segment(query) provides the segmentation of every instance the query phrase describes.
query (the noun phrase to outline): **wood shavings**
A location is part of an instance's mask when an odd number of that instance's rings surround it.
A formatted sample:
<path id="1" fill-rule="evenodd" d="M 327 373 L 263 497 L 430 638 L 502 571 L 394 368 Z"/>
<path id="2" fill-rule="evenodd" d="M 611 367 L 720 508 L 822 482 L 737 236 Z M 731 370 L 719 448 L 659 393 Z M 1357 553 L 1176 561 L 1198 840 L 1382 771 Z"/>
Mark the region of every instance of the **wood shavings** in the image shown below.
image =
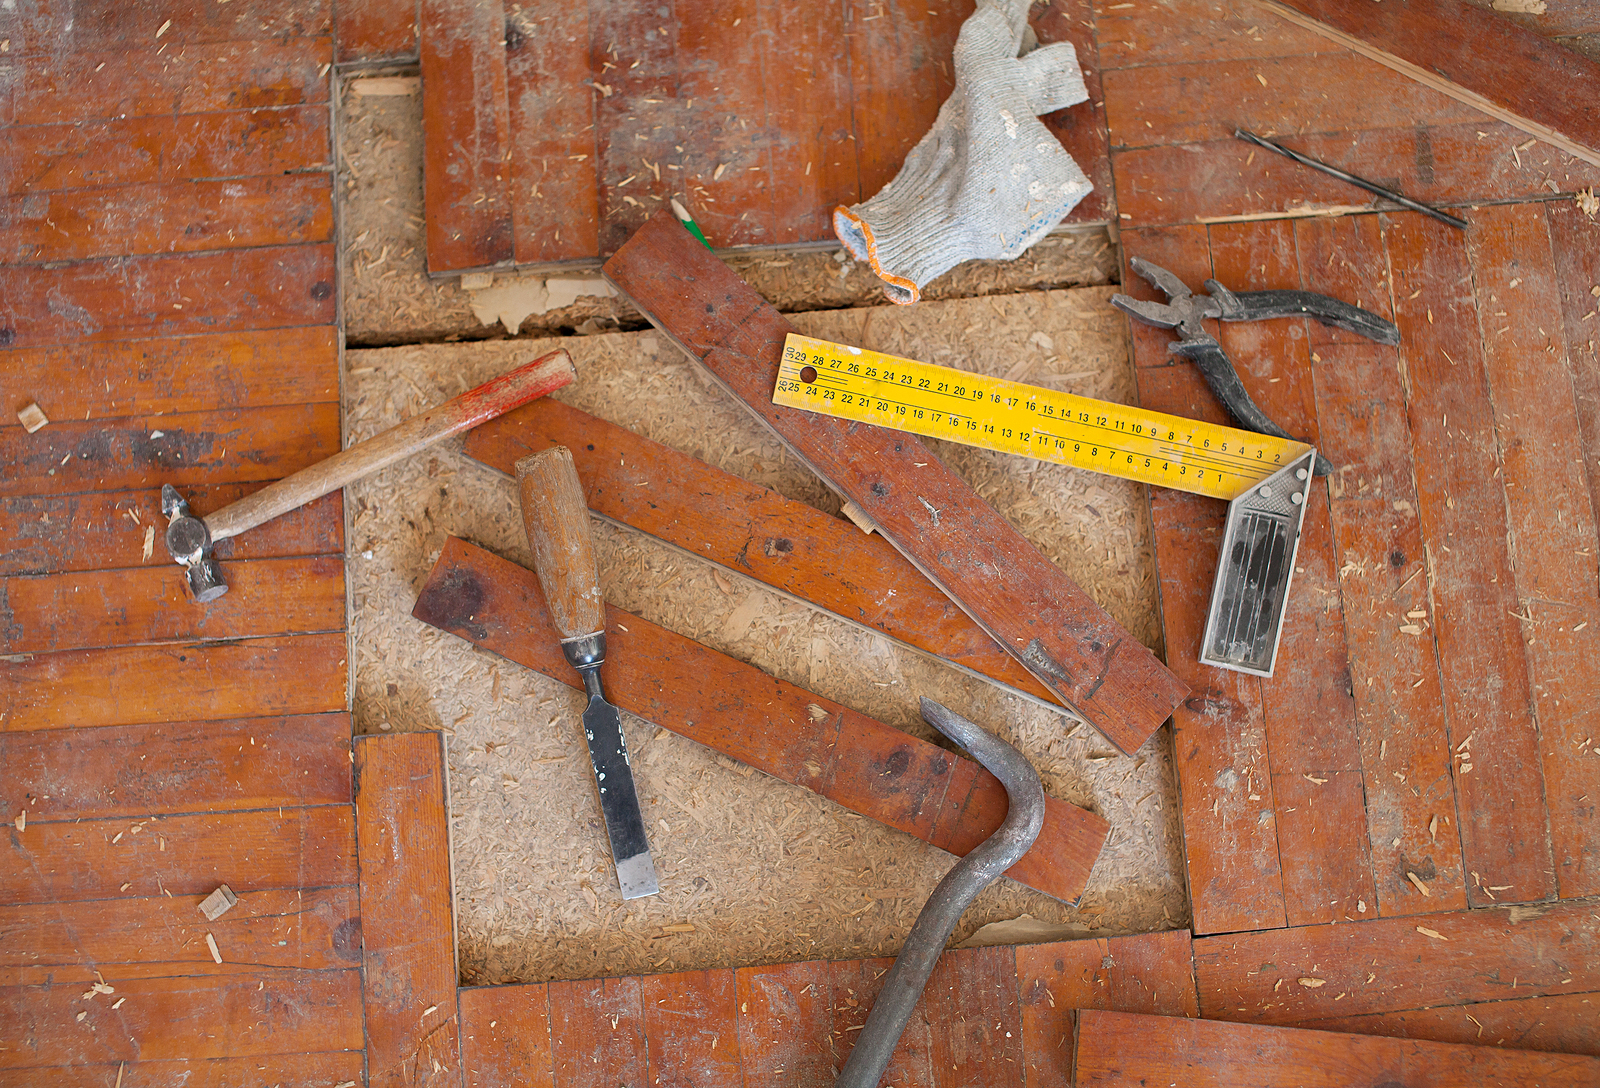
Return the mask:
<path id="1" fill-rule="evenodd" d="M 1311 989 L 1319 988 L 1326 984 L 1326 980 L 1314 977 L 1301 977 L 1296 981 L 1303 987 Z"/>
<path id="2" fill-rule="evenodd" d="M 1575 201 L 1579 209 L 1592 220 L 1600 210 L 1600 199 L 1595 195 L 1593 185 L 1576 193 Z"/>
<path id="3" fill-rule="evenodd" d="M 1416 932 L 1435 940 L 1447 941 L 1449 938 L 1437 931 L 1423 926 L 1415 926 Z"/>
<path id="4" fill-rule="evenodd" d="M 155 536 L 155 527 L 152 525 L 145 527 L 141 558 L 144 561 L 149 561 L 153 555 Z"/>
<path id="5" fill-rule="evenodd" d="M 221 954 L 214 936 L 208 932 L 205 936 L 205 941 L 208 949 L 215 963 L 221 965 L 223 961 Z"/>

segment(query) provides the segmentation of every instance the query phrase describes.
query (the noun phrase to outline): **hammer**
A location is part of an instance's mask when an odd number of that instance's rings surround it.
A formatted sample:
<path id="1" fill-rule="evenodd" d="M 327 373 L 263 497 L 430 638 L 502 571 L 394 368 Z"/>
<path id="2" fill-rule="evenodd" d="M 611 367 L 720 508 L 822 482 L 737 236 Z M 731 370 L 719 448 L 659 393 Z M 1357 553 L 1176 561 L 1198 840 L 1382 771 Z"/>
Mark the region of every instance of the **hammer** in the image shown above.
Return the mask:
<path id="1" fill-rule="evenodd" d="M 568 352 L 558 349 L 230 504 L 202 518 L 191 513 L 187 502 L 170 483 L 162 487 L 162 511 L 170 520 L 164 539 L 174 560 L 186 568 L 187 582 L 195 600 L 205 604 L 225 594 L 228 586 L 213 555 L 213 545 L 291 511 L 457 433 L 467 430 L 570 383 L 576 374 Z"/>

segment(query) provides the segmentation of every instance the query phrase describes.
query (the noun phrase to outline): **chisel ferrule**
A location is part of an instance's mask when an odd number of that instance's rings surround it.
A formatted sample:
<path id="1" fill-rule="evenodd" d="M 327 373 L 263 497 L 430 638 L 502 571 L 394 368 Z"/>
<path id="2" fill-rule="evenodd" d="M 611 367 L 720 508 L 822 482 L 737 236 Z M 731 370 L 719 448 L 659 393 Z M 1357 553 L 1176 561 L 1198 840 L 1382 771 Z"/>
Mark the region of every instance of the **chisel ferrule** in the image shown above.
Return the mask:
<path id="1" fill-rule="evenodd" d="M 591 634 L 562 640 L 561 645 L 567 661 L 580 672 L 597 667 L 604 662 L 606 654 L 606 636 L 604 630 Z"/>

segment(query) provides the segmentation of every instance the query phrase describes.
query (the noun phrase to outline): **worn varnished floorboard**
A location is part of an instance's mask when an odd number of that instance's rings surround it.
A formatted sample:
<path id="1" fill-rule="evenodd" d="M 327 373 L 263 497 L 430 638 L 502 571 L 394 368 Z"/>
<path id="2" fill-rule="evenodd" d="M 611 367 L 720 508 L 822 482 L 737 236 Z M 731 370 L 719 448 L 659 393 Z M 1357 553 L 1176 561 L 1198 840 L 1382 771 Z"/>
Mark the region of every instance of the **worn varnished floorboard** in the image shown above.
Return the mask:
<path id="1" fill-rule="evenodd" d="M 222 547 L 239 596 L 195 611 L 162 553 L 158 486 L 179 482 L 202 514 L 338 448 L 338 366 L 328 64 L 419 63 L 418 4 L 375 0 L 241 0 L 200 14 L 101 3 L 0 13 L 0 464 L 0 806 L 8 827 L 0 872 L 0 1085 L 361 1084 L 398 1081 L 473 1083 L 829 1083 L 873 1000 L 886 960 L 452 991 L 442 755 L 436 738 L 372 738 L 350 749 L 340 575 L 343 511 L 336 495 Z M 1346 1053 L 1400 1075 L 1546 1077 L 1589 1067 L 1496 1055 L 1489 1047 L 1600 1055 L 1593 708 L 1600 387 L 1594 346 L 1600 234 L 1568 196 L 1600 175 L 1239 2 L 1055 3 L 1039 24 L 1078 43 L 1101 126 L 1057 127 L 1099 187 L 1079 216 L 1119 219 L 1126 246 L 1198 284 L 1212 274 L 1237 287 L 1302 286 L 1359 302 L 1402 326 L 1399 350 L 1294 321 L 1222 332 L 1261 402 L 1293 430 L 1314 437 L 1340 470 L 1314 492 L 1281 675 L 1267 682 L 1197 669 L 1191 657 L 1220 523 L 1215 505 L 1163 491 L 1152 495 L 1170 664 L 1194 689 L 1175 722 L 1196 940 L 1183 933 L 952 953 L 890 1067 L 893 1083 L 1067 1083 L 1075 1064 L 1112 1082 L 1153 1037 L 1169 1053 L 1184 1025 L 1101 1021 L 1085 1036 L 1066 1011 L 1093 1008 L 1463 1044 L 1466 1051 L 1274 1040 L 1272 1073 Z M 507 140 L 521 151 L 537 116 L 611 125 L 587 160 L 512 169 L 497 261 L 544 264 L 613 249 L 686 169 L 699 218 L 726 243 L 826 237 L 826 205 L 875 192 L 932 119 L 950 75 L 900 38 L 948 42 L 960 14 L 873 3 L 843 8 L 861 21 L 807 73 L 773 72 L 764 97 L 722 80 L 731 109 L 704 126 L 712 143 L 679 161 L 654 124 L 701 123 L 704 73 L 683 72 L 681 102 L 641 103 L 656 85 L 604 69 L 618 12 L 581 8 L 583 49 L 570 57 L 534 36 L 506 36 Z M 1367 198 L 1232 141 L 1238 123 L 1430 200 L 1471 207 L 1465 236 L 1404 213 L 1233 225 L 1199 219 L 1296 213 Z M 1141 395 L 1150 406 L 1221 419 L 1203 383 L 1166 355 L 1167 332 L 1133 326 Z M 833 40 L 812 8 L 727 7 L 786 48 Z M 688 20 L 654 47 L 666 62 L 728 47 L 728 28 Z M 757 153 L 737 115 L 762 106 L 773 129 L 806 132 Z M 613 93 L 555 94 L 548 77 L 597 68 Z M 225 881 L 240 903 L 210 924 L 194 904 Z M 572 213 L 561 237 L 524 211 L 537 196 Z M 54 422 L 29 437 L 10 413 L 35 399 Z M 427 804 L 397 805 L 393 780 L 427 793 Z M 810 124 L 849 100 L 848 124 Z M 371 805 L 351 805 L 357 766 Z"/>

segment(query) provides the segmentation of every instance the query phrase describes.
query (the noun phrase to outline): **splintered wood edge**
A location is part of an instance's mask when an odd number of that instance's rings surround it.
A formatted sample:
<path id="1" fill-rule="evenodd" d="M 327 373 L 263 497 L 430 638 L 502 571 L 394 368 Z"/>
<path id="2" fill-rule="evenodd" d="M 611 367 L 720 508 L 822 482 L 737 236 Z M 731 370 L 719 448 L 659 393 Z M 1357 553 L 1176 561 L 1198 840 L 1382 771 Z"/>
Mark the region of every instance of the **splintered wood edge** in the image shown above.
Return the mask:
<path id="1" fill-rule="evenodd" d="M 1356 36 L 1330 26 L 1304 14 L 1279 0 L 1250 0 L 1256 7 L 1300 27 L 1311 31 L 1420 83 L 1558 148 L 1575 158 L 1600 167 L 1600 152 L 1541 123 L 1530 119 L 1499 105 L 1483 95 L 1380 48 Z"/>

